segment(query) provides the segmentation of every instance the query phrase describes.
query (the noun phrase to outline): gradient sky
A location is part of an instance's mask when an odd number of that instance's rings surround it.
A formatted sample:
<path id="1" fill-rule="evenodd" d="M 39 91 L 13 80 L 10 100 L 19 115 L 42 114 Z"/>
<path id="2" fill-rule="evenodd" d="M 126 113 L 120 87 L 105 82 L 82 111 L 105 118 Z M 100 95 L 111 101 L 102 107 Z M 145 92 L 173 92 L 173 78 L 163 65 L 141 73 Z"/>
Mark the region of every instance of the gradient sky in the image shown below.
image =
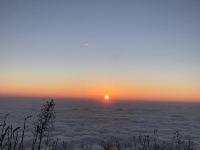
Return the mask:
<path id="1" fill-rule="evenodd" d="M 0 95 L 41 96 L 88 97 L 94 98 L 109 94 L 114 98 L 128 99 L 183 100 L 200 100 L 200 0 L 103 0 L 62 0 L 0 0 Z"/>

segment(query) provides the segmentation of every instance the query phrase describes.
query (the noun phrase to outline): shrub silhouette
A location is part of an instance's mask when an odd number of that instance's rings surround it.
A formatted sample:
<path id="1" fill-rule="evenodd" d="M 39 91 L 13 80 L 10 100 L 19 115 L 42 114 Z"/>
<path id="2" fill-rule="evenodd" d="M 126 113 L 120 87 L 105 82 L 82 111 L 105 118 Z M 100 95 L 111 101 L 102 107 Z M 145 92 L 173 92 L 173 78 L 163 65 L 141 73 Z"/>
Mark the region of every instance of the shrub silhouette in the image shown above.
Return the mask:
<path id="1" fill-rule="evenodd" d="M 55 119 L 55 109 L 54 111 L 55 104 L 53 100 L 52 99 L 49 103 L 47 100 L 46 104 L 45 104 L 42 106 L 40 114 L 39 113 L 38 118 L 34 124 L 34 129 L 33 133 L 34 137 L 32 146 L 32 150 L 36 149 L 36 146 L 38 150 L 41 148 L 43 138 L 46 137 L 45 148 L 46 149 L 48 145 L 49 141 L 49 135 L 53 128 L 53 126 Z"/>

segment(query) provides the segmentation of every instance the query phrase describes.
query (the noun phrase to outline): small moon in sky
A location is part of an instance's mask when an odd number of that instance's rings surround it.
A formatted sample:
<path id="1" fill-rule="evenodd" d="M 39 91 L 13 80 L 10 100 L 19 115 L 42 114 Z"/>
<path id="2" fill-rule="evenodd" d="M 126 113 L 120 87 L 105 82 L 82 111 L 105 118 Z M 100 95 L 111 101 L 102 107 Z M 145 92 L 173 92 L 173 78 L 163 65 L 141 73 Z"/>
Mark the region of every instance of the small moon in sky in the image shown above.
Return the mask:
<path id="1" fill-rule="evenodd" d="M 84 46 L 87 46 L 85 47 L 89 46 L 89 43 L 84 43 Z"/>

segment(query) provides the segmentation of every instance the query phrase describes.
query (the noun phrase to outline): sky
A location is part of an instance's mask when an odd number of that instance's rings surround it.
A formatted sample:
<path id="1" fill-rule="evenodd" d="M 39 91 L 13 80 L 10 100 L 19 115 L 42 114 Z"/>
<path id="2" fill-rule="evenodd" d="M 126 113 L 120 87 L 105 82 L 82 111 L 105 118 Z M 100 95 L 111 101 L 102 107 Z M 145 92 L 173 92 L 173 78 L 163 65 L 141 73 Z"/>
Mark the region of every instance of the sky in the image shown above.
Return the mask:
<path id="1" fill-rule="evenodd" d="M 0 95 L 7 96 L 44 96 L 98 98 L 108 94 L 114 99 L 136 99 L 159 100 L 173 100 L 200 101 L 200 10 L 200 0 L 98 0 L 33 0 L 0 0 Z"/>

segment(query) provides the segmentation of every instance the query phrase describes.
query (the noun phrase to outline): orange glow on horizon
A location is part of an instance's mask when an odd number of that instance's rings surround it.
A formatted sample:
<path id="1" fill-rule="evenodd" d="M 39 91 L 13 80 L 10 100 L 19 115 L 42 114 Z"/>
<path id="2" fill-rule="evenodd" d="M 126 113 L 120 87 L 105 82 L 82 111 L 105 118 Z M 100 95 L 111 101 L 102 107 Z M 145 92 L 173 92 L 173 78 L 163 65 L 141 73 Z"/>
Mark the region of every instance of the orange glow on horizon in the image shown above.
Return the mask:
<path id="1" fill-rule="evenodd" d="M 178 91 L 170 91 L 151 89 L 136 89 L 136 88 L 131 90 L 126 89 L 110 90 L 109 92 L 112 96 L 113 100 L 117 99 L 126 100 L 152 100 L 159 101 L 163 100 L 174 101 L 185 101 L 183 102 L 192 101 L 199 101 L 200 103 L 200 96 L 197 91 L 186 91 L 182 90 Z M 101 90 L 96 89 L 95 91 L 94 87 L 92 91 L 92 89 L 83 90 L 74 88 L 66 90 L 63 88 L 53 88 L 47 87 L 49 88 L 43 87 L 38 88 L 32 87 L 20 87 L 4 88 L 0 87 L 0 95 L 3 96 L 23 96 L 44 97 L 66 97 L 83 98 L 98 99 L 100 100 L 102 96 L 101 95 L 106 92 L 105 91 L 101 89 Z M 103 100 L 109 100 L 110 99 L 109 95 L 105 95 Z"/>
<path id="2" fill-rule="evenodd" d="M 62 82 L 29 82 L 21 82 L 13 80 L 7 83 L 5 79 L 0 86 L 0 96 L 22 96 L 45 97 L 64 97 L 87 98 L 101 100 L 106 97 L 102 97 L 103 94 L 108 93 L 112 96 L 112 101 L 117 99 L 126 100 L 152 100 L 159 101 L 163 100 L 176 101 L 200 101 L 200 87 L 187 84 L 186 85 L 180 84 L 175 84 L 169 83 L 164 85 L 157 83 L 149 83 L 147 84 L 142 82 L 138 83 L 136 81 L 133 85 L 126 82 L 127 84 L 119 82 L 120 83 L 114 83 L 110 82 L 110 85 L 102 84 L 103 82 L 99 80 L 96 82 L 86 85 L 78 83 L 72 83 L 66 84 Z M 103 83 L 109 83 L 108 82 Z"/>

